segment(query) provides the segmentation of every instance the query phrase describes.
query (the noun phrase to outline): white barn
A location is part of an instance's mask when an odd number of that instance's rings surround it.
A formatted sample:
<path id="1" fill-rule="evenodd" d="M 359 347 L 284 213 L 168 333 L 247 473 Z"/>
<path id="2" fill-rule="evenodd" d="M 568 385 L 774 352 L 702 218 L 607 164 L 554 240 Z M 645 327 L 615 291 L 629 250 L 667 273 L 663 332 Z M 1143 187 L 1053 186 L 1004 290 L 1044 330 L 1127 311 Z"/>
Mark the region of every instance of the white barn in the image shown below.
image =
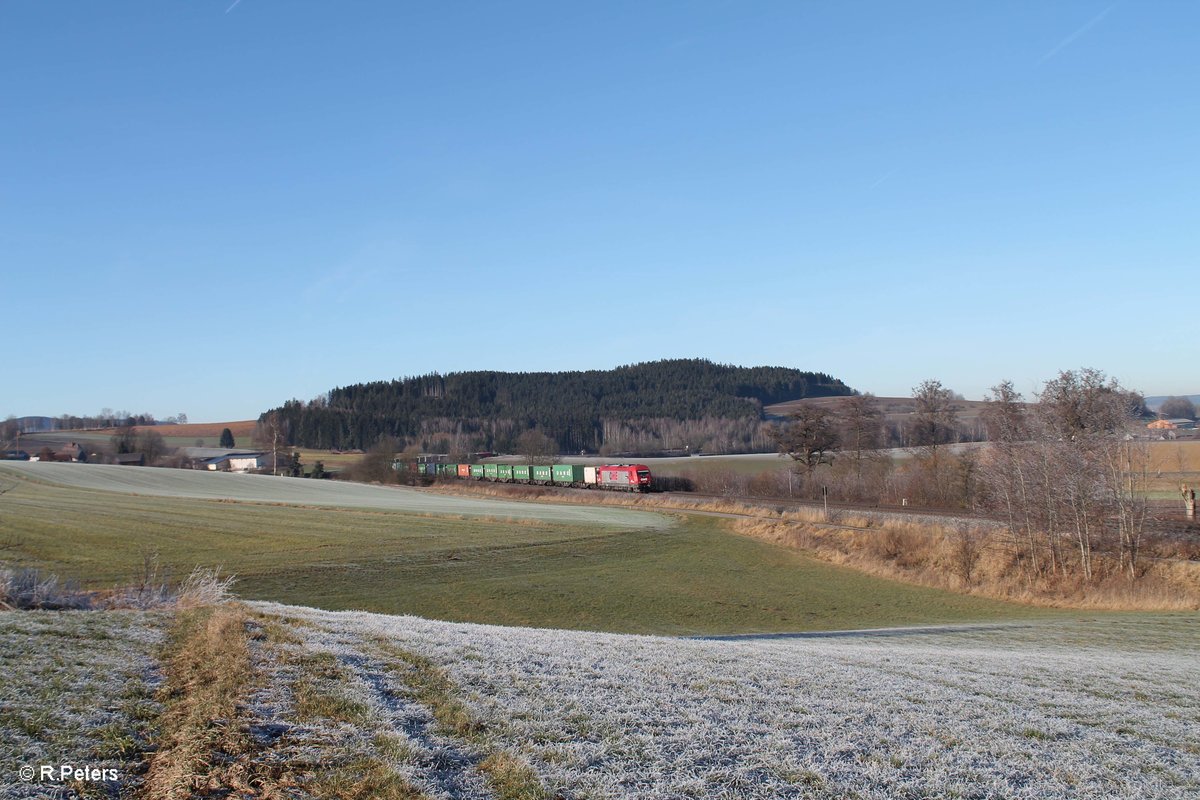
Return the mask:
<path id="1" fill-rule="evenodd" d="M 254 452 L 252 453 L 231 453 L 208 459 L 205 463 L 207 469 L 213 471 L 247 472 L 264 467 L 266 460 L 264 453 Z"/>

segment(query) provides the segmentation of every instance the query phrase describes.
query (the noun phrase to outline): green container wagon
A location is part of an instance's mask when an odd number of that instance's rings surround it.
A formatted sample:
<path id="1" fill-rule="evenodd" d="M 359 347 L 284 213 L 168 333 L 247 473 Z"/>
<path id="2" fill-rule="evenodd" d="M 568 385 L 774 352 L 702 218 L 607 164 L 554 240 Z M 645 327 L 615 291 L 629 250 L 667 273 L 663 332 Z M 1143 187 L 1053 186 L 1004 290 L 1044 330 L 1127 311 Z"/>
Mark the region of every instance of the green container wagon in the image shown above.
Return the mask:
<path id="1" fill-rule="evenodd" d="M 497 480 L 497 464 L 486 464 L 484 467 L 484 478 L 491 480 Z"/>
<path id="2" fill-rule="evenodd" d="M 564 484 L 583 483 L 584 479 L 584 467 L 581 465 L 560 464 L 552 467 L 553 482 Z"/>
<path id="3" fill-rule="evenodd" d="M 470 467 L 470 478 L 480 479 L 485 477 L 485 465 L 479 464 L 472 464 Z"/>
<path id="4" fill-rule="evenodd" d="M 549 466 L 531 466 L 532 480 L 539 482 L 551 482 L 553 478 L 552 473 L 552 468 Z"/>
<path id="5" fill-rule="evenodd" d="M 513 465 L 512 470 L 512 479 L 518 481 L 528 481 L 532 480 L 531 473 L 531 466 L 527 465 Z"/>
<path id="6" fill-rule="evenodd" d="M 513 466 L 511 465 L 499 464 L 501 465 L 497 465 L 497 479 L 504 481 L 511 481 L 513 478 Z"/>

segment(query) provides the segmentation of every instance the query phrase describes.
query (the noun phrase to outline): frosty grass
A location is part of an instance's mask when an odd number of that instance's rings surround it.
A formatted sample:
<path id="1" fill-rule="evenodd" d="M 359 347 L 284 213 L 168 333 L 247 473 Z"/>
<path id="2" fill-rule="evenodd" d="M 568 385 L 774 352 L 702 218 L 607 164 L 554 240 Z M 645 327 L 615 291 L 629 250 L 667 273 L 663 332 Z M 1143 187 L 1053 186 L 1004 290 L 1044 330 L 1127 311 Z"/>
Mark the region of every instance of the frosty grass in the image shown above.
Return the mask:
<path id="1" fill-rule="evenodd" d="M 152 657 L 168 620 L 162 615 L 135 612 L 19 611 L 0 613 L 0 798 L 34 798 L 78 796 L 61 786 L 20 779 L 21 766 L 60 768 L 64 765 L 120 770 L 120 780 L 91 787 L 101 793 L 131 784 L 127 761 L 144 746 L 137 732 L 161 710 L 152 695 L 161 678 Z"/>
<path id="2" fill-rule="evenodd" d="M 434 798 L 486 798 L 492 796 L 478 765 L 489 748 L 517 755 L 532 765 L 553 798 L 963 797 L 968 798 L 1192 798 L 1200 795 L 1200 624 L 1195 615 L 1160 615 L 844 635 L 824 634 L 736 641 L 690 640 L 444 623 L 411 618 L 254 604 L 259 611 L 278 616 L 300 641 L 286 646 L 307 654 L 333 654 L 350 679 L 341 688 L 369 709 L 369 719 L 357 727 L 295 721 L 288 691 L 295 668 L 271 661 L 269 649 L 258 648 L 255 659 L 270 680 L 250 705 L 250 713 L 268 729 L 289 730 L 277 755 L 319 764 L 326 754 L 366 752 L 390 736 L 393 768 Z M 13 612 L 0 614 L 0 798 L 38 798 L 46 788 L 17 779 L 20 765 L 74 763 L 119 767 L 136 743 L 129 734 L 156 711 L 152 695 L 159 678 L 152 658 L 166 621 L 162 616 L 129 612 Z M 461 741 L 440 729 L 396 669 L 395 648 L 427 657 L 447 671 L 458 695 L 484 725 L 486 741 Z"/>
<path id="3" fill-rule="evenodd" d="M 444 667 L 496 746 L 527 759 L 552 795 L 572 798 L 964 797 L 969 798 L 1190 798 L 1200 795 L 1200 621 L 1184 615 L 851 635 L 819 635 L 744 641 L 704 641 L 445 623 L 362 613 L 337 613 L 257 603 L 258 610 L 300 621 L 292 627 L 312 651 L 332 653 L 353 672 L 360 698 L 372 708 L 373 723 L 407 739 L 409 758 L 396 768 L 433 797 L 487 797 L 474 768 L 478 747 L 444 738 L 381 665 L 378 640 L 427 657 Z"/>

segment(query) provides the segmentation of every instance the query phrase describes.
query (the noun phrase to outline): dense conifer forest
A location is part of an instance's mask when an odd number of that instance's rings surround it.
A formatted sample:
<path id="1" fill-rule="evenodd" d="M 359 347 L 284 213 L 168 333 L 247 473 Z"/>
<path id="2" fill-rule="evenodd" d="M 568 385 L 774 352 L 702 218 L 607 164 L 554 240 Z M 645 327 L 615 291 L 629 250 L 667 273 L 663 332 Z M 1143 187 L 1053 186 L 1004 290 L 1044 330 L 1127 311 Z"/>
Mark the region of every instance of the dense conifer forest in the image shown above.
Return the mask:
<path id="1" fill-rule="evenodd" d="M 525 431 L 538 430 L 553 439 L 560 451 L 605 453 L 679 449 L 692 451 L 735 452 L 769 445 L 762 430 L 763 406 L 797 398 L 852 394 L 849 387 L 829 375 L 778 367 L 741 367 L 721 365 L 697 358 L 643 363 L 606 370 L 524 373 L 483 371 L 428 375 L 340 387 L 308 403 L 294 400 L 263 414 L 259 424 L 277 426 L 289 445 L 322 449 L 368 448 L 387 436 L 396 440 L 398 447 L 411 446 L 429 452 L 515 451 L 517 440 Z"/>

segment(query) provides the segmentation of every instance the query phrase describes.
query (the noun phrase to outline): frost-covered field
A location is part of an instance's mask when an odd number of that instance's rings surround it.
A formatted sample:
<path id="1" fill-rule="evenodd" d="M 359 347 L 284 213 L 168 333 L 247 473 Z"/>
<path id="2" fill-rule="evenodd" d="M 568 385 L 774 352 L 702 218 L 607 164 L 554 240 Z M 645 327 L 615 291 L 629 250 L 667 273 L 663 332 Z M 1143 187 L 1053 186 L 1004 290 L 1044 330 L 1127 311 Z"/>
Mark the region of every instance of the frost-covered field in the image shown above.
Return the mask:
<path id="1" fill-rule="evenodd" d="M 329 612 L 260 603 L 257 609 L 303 621 L 292 628 L 316 650 L 335 653 L 374 693 L 379 719 L 397 719 L 397 707 L 370 666 L 380 638 L 441 664 L 497 745 L 526 758 L 551 792 L 569 798 L 967 797 L 972 798 L 1191 798 L 1200 795 L 1200 622 L 1193 616 L 1123 618 L 925 631 L 728 641 L 685 640 L 440 623 L 415 618 Z M 458 796 L 443 782 L 422 786 L 434 797 Z M 397 736 L 419 729 L 395 721 Z M 410 753 L 429 745 L 413 740 Z"/>
<path id="2" fill-rule="evenodd" d="M 405 487 L 387 487 L 353 483 L 215 472 L 69 463 L 5 462 L 0 470 L 46 482 L 76 488 L 153 496 L 201 499 L 220 499 L 308 506 L 372 509 L 420 513 L 537 520 L 560 523 L 593 523 L 632 528 L 662 528 L 671 524 L 670 518 L 657 514 L 616 508 L 551 505 L 464 497 L 424 492 Z"/>
<path id="3" fill-rule="evenodd" d="M 118 779 L 89 783 L 92 791 L 131 785 L 130 759 L 138 757 L 145 744 L 146 725 L 159 711 L 152 694 L 159 677 L 153 659 L 154 647 L 161 639 L 165 621 L 161 615 L 131 612 L 72 612 L 22 611 L 0 613 L 0 799 L 77 796 L 56 779 L 50 782 L 24 780 L 20 768 L 82 766 L 118 770 Z"/>

